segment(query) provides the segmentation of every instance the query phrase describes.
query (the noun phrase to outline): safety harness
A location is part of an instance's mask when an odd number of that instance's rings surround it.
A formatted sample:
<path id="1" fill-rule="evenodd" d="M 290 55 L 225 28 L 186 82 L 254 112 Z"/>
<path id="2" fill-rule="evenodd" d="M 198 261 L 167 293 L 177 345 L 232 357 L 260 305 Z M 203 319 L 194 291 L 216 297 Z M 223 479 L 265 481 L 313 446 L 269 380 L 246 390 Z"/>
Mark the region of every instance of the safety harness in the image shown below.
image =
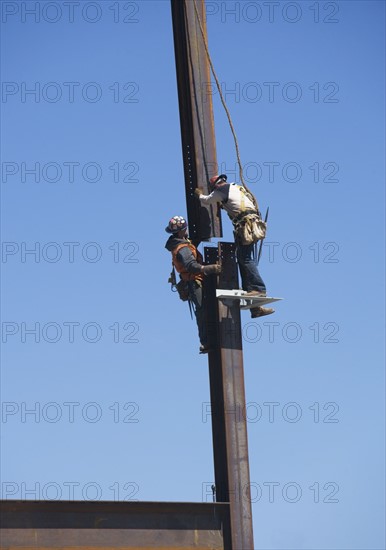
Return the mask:
<path id="1" fill-rule="evenodd" d="M 172 251 L 172 271 L 168 282 L 171 283 L 171 290 L 178 293 L 179 296 L 182 301 L 188 301 L 191 318 L 193 318 L 194 305 L 191 299 L 188 284 L 189 281 L 194 281 L 201 286 L 204 277 L 202 273 L 193 274 L 188 272 L 181 262 L 177 258 L 178 252 L 184 247 L 189 247 L 196 261 L 201 264 L 203 263 L 203 258 L 201 254 L 197 249 L 190 241 L 186 241 L 177 245 Z M 175 272 L 175 268 L 180 275 L 181 279 L 178 283 Z"/>
<path id="2" fill-rule="evenodd" d="M 190 241 L 178 244 L 173 250 L 172 253 L 172 262 L 177 271 L 180 275 L 182 280 L 187 282 L 193 280 L 201 282 L 203 279 L 203 273 L 192 274 L 194 273 L 189 273 L 183 265 L 182 262 L 177 259 L 178 252 L 184 247 L 189 247 L 196 261 L 201 264 L 203 263 L 203 258 L 201 254 L 197 249 Z"/>
<path id="3" fill-rule="evenodd" d="M 254 253 L 257 254 L 256 245 L 257 241 L 265 239 L 267 225 L 265 221 L 262 220 L 260 211 L 259 211 L 257 202 L 251 193 L 242 186 L 238 186 L 241 194 L 240 205 L 240 213 L 232 219 L 232 221 L 234 228 L 234 234 L 236 243 L 243 245 L 255 244 Z M 256 209 L 246 208 L 245 203 L 245 196 L 254 204 Z"/>

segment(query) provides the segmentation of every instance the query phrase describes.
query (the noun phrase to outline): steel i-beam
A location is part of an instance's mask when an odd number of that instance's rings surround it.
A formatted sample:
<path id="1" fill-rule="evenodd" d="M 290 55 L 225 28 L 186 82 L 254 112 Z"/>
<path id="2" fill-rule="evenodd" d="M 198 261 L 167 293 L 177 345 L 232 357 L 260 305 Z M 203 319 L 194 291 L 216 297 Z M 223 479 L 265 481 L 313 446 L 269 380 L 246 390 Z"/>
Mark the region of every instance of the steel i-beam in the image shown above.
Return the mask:
<path id="1" fill-rule="evenodd" d="M 205 0 L 171 0 L 179 106 L 187 211 L 190 237 L 195 243 L 215 237 L 222 237 L 220 209 L 216 206 L 202 207 L 194 195 L 194 190 L 198 187 L 202 187 L 205 193 L 209 192 L 207 180 L 217 172 L 217 163 L 216 148 L 210 79 L 210 69 L 199 23 L 195 9 L 196 4 L 201 24 L 206 36 L 205 9 Z"/>
<path id="2" fill-rule="evenodd" d="M 243 365 L 241 322 L 239 302 L 225 303 L 215 297 L 215 285 L 213 279 L 207 286 L 208 320 L 213 351 L 209 355 L 209 365 L 211 392 L 211 402 L 215 473 L 216 495 L 218 502 L 230 502 L 230 511 L 232 550 L 253 550 L 253 535 L 246 415 L 246 406 Z M 238 277 L 234 243 L 219 243 L 217 249 L 205 247 L 205 258 L 208 264 L 220 260 L 222 268 L 217 287 L 223 289 L 238 289 Z"/>

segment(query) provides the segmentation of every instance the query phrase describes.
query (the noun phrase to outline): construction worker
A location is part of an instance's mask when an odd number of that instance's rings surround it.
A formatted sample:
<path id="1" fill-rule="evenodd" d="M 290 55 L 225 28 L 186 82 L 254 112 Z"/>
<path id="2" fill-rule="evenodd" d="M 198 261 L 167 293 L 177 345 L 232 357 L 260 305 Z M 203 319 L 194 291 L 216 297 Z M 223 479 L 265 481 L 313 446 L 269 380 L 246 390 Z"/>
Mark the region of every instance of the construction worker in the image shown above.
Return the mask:
<path id="1" fill-rule="evenodd" d="M 206 265 L 202 265 L 203 260 L 202 256 L 193 243 L 188 239 L 187 232 L 187 221 L 181 216 L 175 216 L 170 219 L 165 231 L 171 234 L 166 243 L 165 248 L 172 253 L 172 262 L 175 268 L 180 275 L 181 280 L 186 282 L 189 299 L 193 303 L 200 341 L 200 353 L 202 354 L 210 352 L 209 347 L 206 314 L 204 306 L 203 285 L 205 276 L 220 273 L 222 267 L 218 264 Z"/>
<path id="2" fill-rule="evenodd" d="M 216 175 L 210 179 L 209 184 L 211 192 L 209 195 L 204 195 L 201 188 L 196 188 L 195 193 L 202 205 L 207 205 L 217 203 L 225 210 L 234 225 L 241 220 L 243 216 L 250 214 L 257 214 L 257 209 L 255 203 L 249 192 L 243 187 L 234 183 L 227 183 L 227 177 L 224 173 L 220 175 Z M 237 259 L 242 282 L 242 288 L 246 291 L 246 295 L 251 296 L 266 297 L 266 287 L 262 279 L 258 270 L 254 244 L 243 245 L 237 237 L 236 231 L 234 231 L 236 247 L 237 247 Z M 250 309 L 252 318 L 268 315 L 274 313 L 274 308 L 256 307 Z"/>

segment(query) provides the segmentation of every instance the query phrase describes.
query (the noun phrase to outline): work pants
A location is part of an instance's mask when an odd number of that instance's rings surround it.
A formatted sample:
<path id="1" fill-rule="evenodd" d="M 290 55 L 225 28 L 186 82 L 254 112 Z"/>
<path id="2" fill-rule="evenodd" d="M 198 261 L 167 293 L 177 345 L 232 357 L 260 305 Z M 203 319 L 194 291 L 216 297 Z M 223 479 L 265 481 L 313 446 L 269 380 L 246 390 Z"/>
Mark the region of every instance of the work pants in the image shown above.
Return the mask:
<path id="1" fill-rule="evenodd" d="M 257 267 L 257 259 L 254 252 L 255 246 L 254 244 L 246 245 L 237 244 L 237 257 L 242 283 L 242 289 L 247 292 L 254 291 L 266 292 L 266 287 L 261 277 Z"/>
<path id="2" fill-rule="evenodd" d="M 193 303 L 196 320 L 198 329 L 199 337 L 201 345 L 206 347 L 208 344 L 207 328 L 206 315 L 204 301 L 204 294 L 202 285 L 195 281 L 188 281 L 189 295 L 190 299 Z"/>

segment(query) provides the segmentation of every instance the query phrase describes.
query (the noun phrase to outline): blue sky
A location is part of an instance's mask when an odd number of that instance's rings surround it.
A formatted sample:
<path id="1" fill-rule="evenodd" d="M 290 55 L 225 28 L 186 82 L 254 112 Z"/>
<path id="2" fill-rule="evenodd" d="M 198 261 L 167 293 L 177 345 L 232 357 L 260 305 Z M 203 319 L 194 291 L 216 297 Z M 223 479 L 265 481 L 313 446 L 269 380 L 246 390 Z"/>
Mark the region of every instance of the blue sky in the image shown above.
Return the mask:
<path id="1" fill-rule="evenodd" d="M 86 2 L 72 9 L 60 2 L 2 2 L 1 204 L 2 218 L 2 498 L 123 499 L 186 501 L 207 501 L 206 485 L 213 481 L 213 470 L 207 359 L 198 355 L 197 329 L 186 308 L 169 289 L 170 256 L 164 249 L 166 224 L 171 215 L 186 213 L 170 6 L 166 0 L 133 2 Z M 260 267 L 270 294 L 284 297 L 274 316 L 258 321 L 242 315 L 255 545 L 257 549 L 376 550 L 384 548 L 384 182 L 385 5 L 382 1 L 296 2 L 207 2 L 207 22 L 211 52 L 236 129 L 248 182 L 263 210 L 270 206 L 270 226 Z M 219 167 L 237 181 L 235 150 L 227 121 L 216 92 L 214 102 Z M 229 221 L 223 216 L 224 240 L 232 239 Z"/>

